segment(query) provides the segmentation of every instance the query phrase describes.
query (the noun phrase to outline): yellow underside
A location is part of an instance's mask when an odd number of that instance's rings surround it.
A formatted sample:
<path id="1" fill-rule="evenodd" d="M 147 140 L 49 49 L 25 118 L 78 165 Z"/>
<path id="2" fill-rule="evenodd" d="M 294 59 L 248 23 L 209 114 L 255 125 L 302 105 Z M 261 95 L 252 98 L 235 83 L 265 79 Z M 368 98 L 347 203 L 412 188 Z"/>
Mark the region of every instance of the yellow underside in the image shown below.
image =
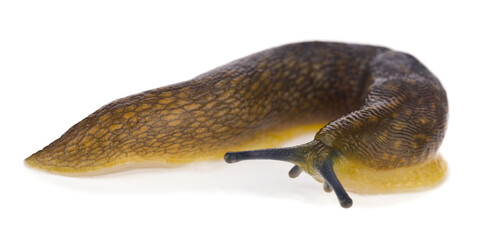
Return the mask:
<path id="1" fill-rule="evenodd" d="M 349 191 L 366 194 L 386 193 L 411 192 L 424 190 L 439 185 L 445 178 L 447 171 L 447 165 L 442 156 L 438 155 L 433 158 L 427 160 L 421 164 L 389 170 L 380 170 L 368 167 L 359 162 L 343 159 L 336 162 L 333 167 L 338 178 L 344 187 Z"/>
<path id="2" fill-rule="evenodd" d="M 357 161 L 352 161 L 344 159 L 337 161 L 334 165 L 334 169 L 338 178 L 346 190 L 366 194 L 384 193 L 407 192 L 417 191 L 430 188 L 436 186 L 444 180 L 447 172 L 447 164 L 440 155 L 436 157 L 417 165 L 390 170 L 380 170 L 368 167 Z M 262 132 L 250 141 L 239 146 L 232 146 L 225 149 L 216 150 L 211 152 L 193 154 L 188 156 L 180 155 L 154 156 L 123 156 L 112 162 L 106 163 L 99 166 L 89 165 L 80 169 L 67 167 L 47 166 L 38 163 L 33 155 L 26 159 L 25 163 L 29 166 L 62 175 L 77 176 L 98 175 L 133 168 L 156 167 L 173 167 L 194 161 L 202 161 L 207 160 L 222 159 L 226 151 L 237 151 L 258 149 L 275 147 L 292 138 L 311 132 L 317 132 L 325 124 L 313 124 L 285 129 L 280 131 L 275 130 L 266 132 Z M 317 181 L 323 181 L 318 176 Z"/>

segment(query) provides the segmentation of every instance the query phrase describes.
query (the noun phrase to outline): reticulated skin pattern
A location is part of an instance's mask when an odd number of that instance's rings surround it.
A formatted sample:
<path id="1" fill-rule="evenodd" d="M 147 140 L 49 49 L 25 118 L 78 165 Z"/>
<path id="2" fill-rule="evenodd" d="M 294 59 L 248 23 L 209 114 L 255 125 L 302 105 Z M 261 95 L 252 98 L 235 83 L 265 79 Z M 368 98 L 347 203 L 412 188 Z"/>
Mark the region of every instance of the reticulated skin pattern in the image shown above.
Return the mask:
<path id="1" fill-rule="evenodd" d="M 393 51 L 388 51 L 377 56 L 370 64 L 370 70 L 374 82 L 370 87 L 364 103 L 360 108 L 332 122 L 325 127 L 316 135 L 316 139 L 339 149 L 344 154 L 352 158 L 361 160 L 367 165 L 374 168 L 390 169 L 418 164 L 434 156 L 443 139 L 446 127 L 448 108 L 446 93 L 438 80 L 418 61 L 413 57 L 407 54 Z"/>
<path id="2" fill-rule="evenodd" d="M 317 132 L 315 139 L 329 148 L 340 152 L 344 158 L 372 169 L 388 170 L 418 165 L 434 158 L 445 134 L 448 108 L 445 90 L 436 77 L 411 55 L 381 47 L 340 43 L 318 42 L 304 42 L 277 47 L 248 56 L 212 70 L 188 81 L 147 91 L 111 102 L 73 126 L 58 139 L 25 160 L 28 165 L 61 174 L 94 173 L 120 166 L 147 163 L 170 165 L 201 159 L 219 158 L 226 152 L 254 148 L 271 147 L 283 141 L 295 127 L 313 126 Z"/>

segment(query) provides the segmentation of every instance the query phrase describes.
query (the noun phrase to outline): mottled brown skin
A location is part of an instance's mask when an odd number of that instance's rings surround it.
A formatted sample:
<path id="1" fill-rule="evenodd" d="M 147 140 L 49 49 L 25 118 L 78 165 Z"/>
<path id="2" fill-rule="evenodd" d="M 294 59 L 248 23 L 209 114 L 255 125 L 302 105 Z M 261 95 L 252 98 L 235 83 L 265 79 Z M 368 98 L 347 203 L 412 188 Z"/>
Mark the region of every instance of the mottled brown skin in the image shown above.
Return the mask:
<path id="1" fill-rule="evenodd" d="M 448 108 L 446 94 L 438 79 L 413 57 L 407 54 L 393 51 L 388 51 L 376 56 L 370 63 L 370 73 L 374 82 L 371 86 L 364 102 L 360 108 L 330 123 L 318 132 L 315 139 L 335 148 L 348 157 L 361 160 L 370 167 L 382 169 L 390 169 L 418 164 L 435 155 L 444 137 L 446 127 Z"/>
<path id="2" fill-rule="evenodd" d="M 114 101 L 98 110 L 71 128 L 58 139 L 26 160 L 29 165 L 65 174 L 105 169 L 123 163 L 120 159 L 132 158 L 147 161 L 160 161 L 172 163 L 191 161 L 197 155 L 204 156 L 211 152 L 223 153 L 249 141 L 263 133 L 302 124 L 317 122 L 329 123 L 317 133 L 315 139 L 324 149 L 320 154 L 338 150 L 342 155 L 361 161 L 366 165 L 378 169 L 391 169 L 420 163 L 434 155 L 442 141 L 445 132 L 447 116 L 447 101 L 445 91 L 437 79 L 420 63 L 412 56 L 380 47 L 337 43 L 305 42 L 282 46 L 251 55 L 205 73 L 189 81 L 148 91 Z"/>

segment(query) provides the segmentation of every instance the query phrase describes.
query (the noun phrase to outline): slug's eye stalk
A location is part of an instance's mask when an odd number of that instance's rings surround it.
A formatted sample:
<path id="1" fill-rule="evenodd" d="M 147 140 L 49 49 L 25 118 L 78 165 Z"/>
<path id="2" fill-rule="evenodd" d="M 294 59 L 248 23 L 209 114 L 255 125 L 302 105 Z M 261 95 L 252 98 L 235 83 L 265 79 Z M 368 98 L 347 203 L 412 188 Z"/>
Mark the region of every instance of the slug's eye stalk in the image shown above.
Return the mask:
<path id="1" fill-rule="evenodd" d="M 333 164 L 333 159 L 330 157 L 326 159 L 318 170 L 321 175 L 325 181 L 324 185 L 324 189 L 325 191 L 329 191 L 334 190 L 337 197 L 340 203 L 340 204 L 343 208 L 347 208 L 351 207 L 353 202 L 351 198 L 349 196 L 336 176 L 332 166 Z"/>
<path id="2" fill-rule="evenodd" d="M 289 162 L 296 165 L 289 171 L 289 175 L 292 179 L 296 177 L 303 171 L 304 171 L 313 176 L 321 175 L 324 180 L 324 190 L 328 192 L 334 190 L 341 206 L 345 208 L 348 208 L 352 206 L 352 200 L 347 193 L 338 179 L 333 169 L 333 164 L 336 159 L 340 157 L 340 152 L 332 149 L 321 142 L 315 140 L 309 143 L 293 147 L 256 150 L 237 152 L 227 152 L 224 157 L 225 161 L 228 163 L 235 163 L 243 160 L 258 159 L 271 159 Z"/>

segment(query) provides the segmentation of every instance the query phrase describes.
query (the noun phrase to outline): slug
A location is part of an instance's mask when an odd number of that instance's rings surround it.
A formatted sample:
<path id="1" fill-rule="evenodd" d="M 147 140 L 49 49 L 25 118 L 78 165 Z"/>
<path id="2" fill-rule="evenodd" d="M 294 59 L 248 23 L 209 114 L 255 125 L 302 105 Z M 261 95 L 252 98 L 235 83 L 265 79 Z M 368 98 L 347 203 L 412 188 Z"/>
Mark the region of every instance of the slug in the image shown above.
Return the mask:
<path id="1" fill-rule="evenodd" d="M 290 162 L 294 165 L 288 174 L 295 178 L 304 171 L 323 184 L 325 191 L 334 191 L 342 207 L 351 207 L 352 201 L 346 191 L 361 193 L 381 193 L 415 191 L 435 186 L 445 179 L 447 164 L 437 152 L 444 137 L 448 112 L 446 92 L 437 78 L 412 55 L 382 47 L 328 42 L 304 42 L 281 46 L 260 52 L 219 67 L 185 82 L 151 90 L 116 100 L 102 107 L 69 129 L 58 139 L 26 159 L 25 163 L 32 167 L 63 175 L 99 174 L 127 167 L 160 166 L 171 166 L 196 160 L 224 158 L 229 163 L 250 159 L 272 159 Z M 296 147 L 273 148 L 289 138 L 310 131 L 318 132 L 312 141 Z"/>

